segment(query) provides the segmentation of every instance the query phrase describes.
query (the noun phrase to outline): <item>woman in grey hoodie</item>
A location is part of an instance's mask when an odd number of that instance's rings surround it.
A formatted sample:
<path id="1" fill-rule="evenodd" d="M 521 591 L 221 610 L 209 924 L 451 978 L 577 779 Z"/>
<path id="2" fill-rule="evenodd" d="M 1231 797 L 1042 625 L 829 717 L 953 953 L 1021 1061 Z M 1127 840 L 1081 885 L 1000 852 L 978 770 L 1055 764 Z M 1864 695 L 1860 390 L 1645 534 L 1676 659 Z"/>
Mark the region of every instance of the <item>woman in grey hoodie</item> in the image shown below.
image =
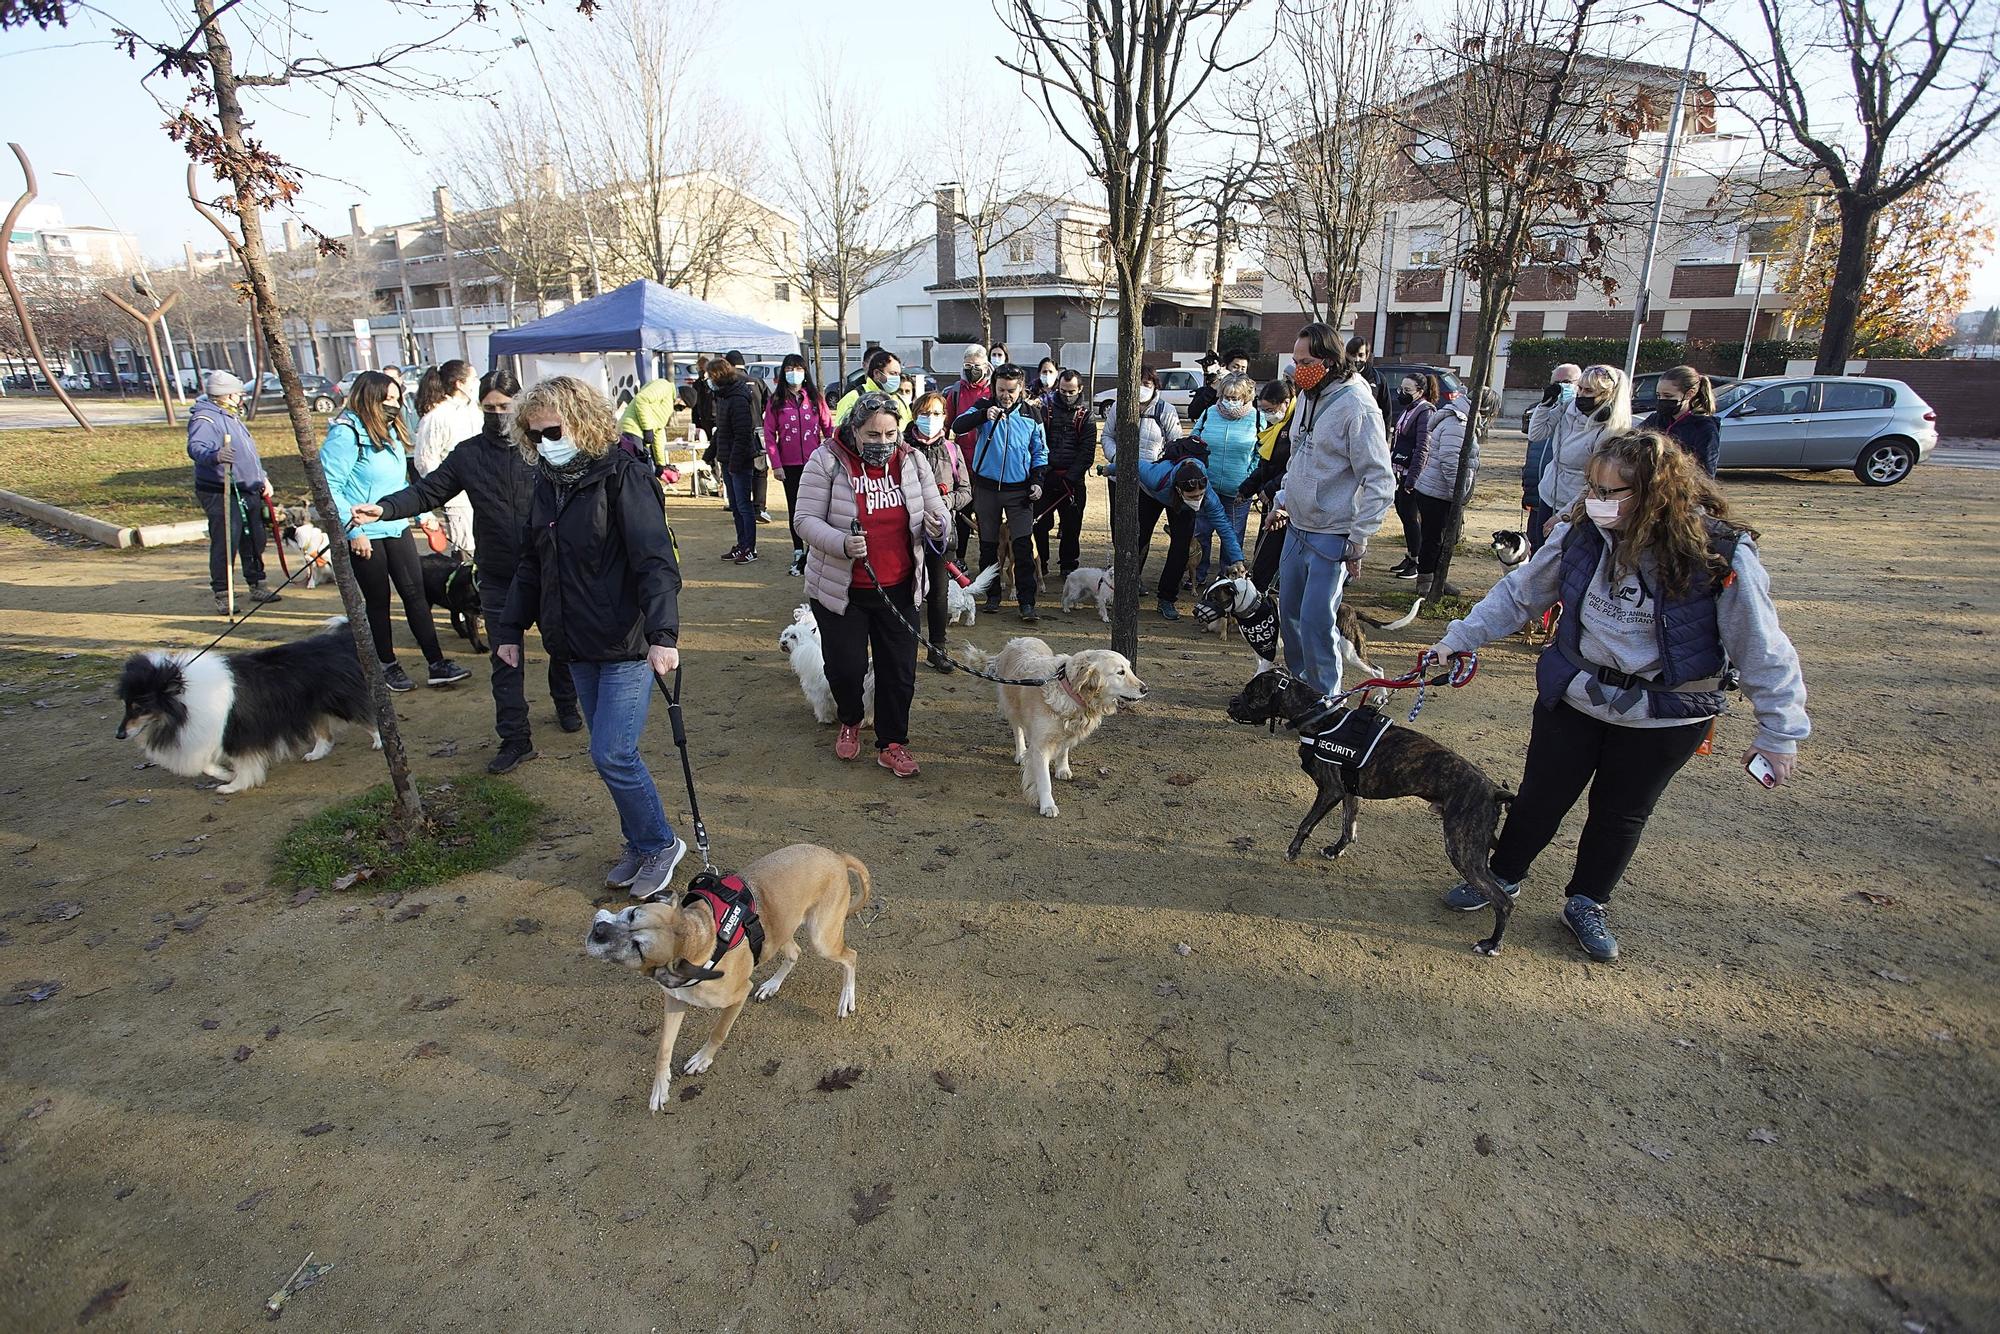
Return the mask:
<path id="1" fill-rule="evenodd" d="M 1710 735 L 1730 690 L 1740 684 L 1757 718 L 1757 735 L 1739 759 L 1771 787 L 1792 776 L 1798 746 L 1810 733 L 1800 659 L 1778 622 L 1752 530 L 1730 521 L 1723 497 L 1687 453 L 1656 432 L 1630 432 L 1603 443 L 1589 462 L 1581 502 L 1558 514 L 1549 540 L 1529 562 L 1510 573 L 1430 650 L 1442 658 L 1475 650 L 1539 617 L 1558 600 L 1566 608 L 1555 639 L 1536 662 L 1538 696 L 1520 789 L 1489 865 L 1511 896 L 1588 784 L 1591 798 L 1561 916 L 1587 954 L 1601 963 L 1617 958 L 1618 946 L 1605 924 L 1606 904 L 1638 845 L 1647 819 L 1669 782 Z M 1483 894 L 1461 882 L 1444 896 L 1447 906 L 1466 912 L 1487 907 Z"/>

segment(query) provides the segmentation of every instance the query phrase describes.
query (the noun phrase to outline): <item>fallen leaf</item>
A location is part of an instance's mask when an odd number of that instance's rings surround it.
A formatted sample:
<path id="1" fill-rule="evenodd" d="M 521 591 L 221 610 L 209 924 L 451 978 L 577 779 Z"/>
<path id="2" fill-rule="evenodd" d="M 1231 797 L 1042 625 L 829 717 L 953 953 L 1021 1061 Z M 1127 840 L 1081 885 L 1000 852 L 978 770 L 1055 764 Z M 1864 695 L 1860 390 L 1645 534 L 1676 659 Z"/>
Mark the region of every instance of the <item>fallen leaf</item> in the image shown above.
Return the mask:
<path id="1" fill-rule="evenodd" d="M 142 945 L 142 950 L 153 953 L 163 947 L 167 940 L 167 935 L 158 935 Z"/>
<path id="2" fill-rule="evenodd" d="M 1165 781 L 1169 786 L 1184 787 L 1194 784 L 1197 780 L 1197 776 L 1183 772 L 1174 772 L 1165 776 Z"/>
<path id="3" fill-rule="evenodd" d="M 1888 1183 L 1879 1183 L 1859 1191 L 1844 1194 L 1844 1198 L 1856 1206 L 1887 1211 L 1900 1218 L 1924 1211 L 1928 1206 L 1917 1197 Z"/>
<path id="4" fill-rule="evenodd" d="M 33 1120 L 39 1118 L 53 1107 L 51 1098 L 43 1097 L 30 1104 L 20 1115 L 20 1119 L 27 1120 Z"/>
<path id="5" fill-rule="evenodd" d="M 274 1039 L 281 1033 L 281 1028 L 276 1025 L 272 1025 L 265 1031 L 264 1037 L 267 1042 Z"/>
<path id="6" fill-rule="evenodd" d="M 506 934 L 518 934 L 529 935 L 536 934 L 543 930 L 544 924 L 538 919 L 522 917 L 513 920 L 505 929 Z"/>
<path id="7" fill-rule="evenodd" d="M 1186 942 L 1179 942 L 1174 947 L 1174 952 L 1179 956 L 1184 958 L 1192 955 L 1193 949 L 1190 943 Z"/>
<path id="8" fill-rule="evenodd" d="M 366 882 L 374 877 L 376 873 L 373 868 L 364 867 L 336 878 L 330 886 L 333 891 L 342 892 L 352 888 L 357 884 Z"/>
<path id="9" fill-rule="evenodd" d="M 445 758 L 457 756 L 458 748 L 457 742 L 453 740 L 445 743 L 428 753 L 433 758 Z"/>
<path id="10" fill-rule="evenodd" d="M 1415 1071 L 1416 1076 L 1425 1081 L 1443 1085 L 1449 1081 L 1442 1075 L 1427 1069 L 1420 1068 Z"/>
<path id="11" fill-rule="evenodd" d="M 76 1318 L 77 1325 L 86 1325 L 99 1316 L 110 1312 L 126 1294 L 130 1285 L 130 1280 L 123 1280 L 99 1290 L 88 1302 Z"/>
<path id="12" fill-rule="evenodd" d="M 942 1070 L 933 1070 L 932 1078 L 937 1087 L 949 1094 L 956 1094 L 957 1090 L 956 1084 L 952 1077 Z"/>
<path id="13" fill-rule="evenodd" d="M 439 1042 L 432 1040 L 427 1040 L 417 1045 L 408 1054 L 410 1058 L 419 1059 L 431 1059 L 449 1054 L 449 1049 Z"/>
<path id="14" fill-rule="evenodd" d="M 1254 838 L 1246 835 L 1230 839 L 1230 846 L 1239 852 L 1250 850 L 1254 845 Z"/>
<path id="15" fill-rule="evenodd" d="M 1657 1145 L 1641 1142 L 1636 1146 L 1643 1152 L 1657 1160 L 1664 1162 L 1675 1156 L 1673 1150 Z"/>
<path id="16" fill-rule="evenodd" d="M 390 919 L 394 922 L 405 922 L 419 918 L 428 912 L 430 904 L 425 903 L 414 903 L 405 906 Z"/>
<path id="17" fill-rule="evenodd" d="M 690 1101 L 702 1094 L 702 1089 L 701 1085 L 683 1084 L 678 1093 L 678 1100 L 685 1102 Z"/>
<path id="18" fill-rule="evenodd" d="M 239 1045 L 232 1054 L 232 1060 L 237 1063 L 245 1062 L 254 1054 L 254 1050 L 251 1046 Z"/>
<path id="19" fill-rule="evenodd" d="M 640 1206 L 621 1212 L 617 1217 L 617 1221 L 621 1224 L 629 1224 L 645 1216 L 650 1210 L 651 1206 Z"/>
<path id="20" fill-rule="evenodd" d="M 860 1067 L 849 1066 L 835 1068 L 818 1081 L 816 1087 L 821 1092 L 843 1091 L 851 1089 L 864 1070 Z"/>
<path id="21" fill-rule="evenodd" d="M 316 898 L 319 891 L 314 887 L 306 887 L 298 891 L 291 900 L 291 907 L 297 908 L 302 906 Z"/>
<path id="22" fill-rule="evenodd" d="M 1491 1156 L 1494 1151 L 1494 1146 L 1490 1135 L 1482 1132 L 1475 1136 L 1474 1144 L 1475 1152 L 1481 1156 Z"/>
<path id="23" fill-rule="evenodd" d="M 204 1018 L 199 1023 L 199 1027 L 204 1030 L 213 1031 L 220 1027 L 220 1020 L 215 1018 Z"/>
<path id="24" fill-rule="evenodd" d="M 1676 1045 L 1683 1048 L 1692 1049 L 1697 1045 L 1693 1040 L 1685 1038 L 1677 1038 L 1673 1040 Z"/>
<path id="25" fill-rule="evenodd" d="M 0 1004 L 38 1003 L 47 1000 L 62 990 L 65 984 L 58 980 L 28 980 L 16 983 L 8 994 L 0 997 Z"/>
<path id="26" fill-rule="evenodd" d="M 769 1077 L 775 1074 L 779 1069 L 782 1062 L 775 1058 L 766 1061 L 761 1069 L 761 1074 L 765 1077 Z"/>
<path id="27" fill-rule="evenodd" d="M 1773 1131 L 1766 1128 L 1758 1128 L 1750 1131 L 1747 1138 L 1750 1142 L 1767 1145 L 1778 1143 L 1778 1135 Z"/>
<path id="28" fill-rule="evenodd" d="M 865 1225 L 883 1214 L 886 1210 L 888 1203 L 894 1199 L 894 1192 L 889 1183 L 881 1183 L 868 1190 L 855 1189 L 853 1193 L 853 1206 L 849 1212 L 857 1225 Z"/>
<path id="29" fill-rule="evenodd" d="M 30 920 L 36 923 L 47 923 L 70 920 L 81 914 L 84 910 L 82 905 L 71 901 L 58 901 L 47 904 L 40 908 Z"/>
<path id="30" fill-rule="evenodd" d="M 114 1199 L 121 1201 L 127 1198 L 137 1191 L 137 1186 L 127 1186 L 121 1188 L 114 1192 Z"/>
<path id="31" fill-rule="evenodd" d="M 275 1187 L 266 1187 L 255 1192 L 236 1204 L 235 1208 L 236 1212 L 249 1212 L 253 1210 L 275 1192 Z"/>
<path id="32" fill-rule="evenodd" d="M 1855 897 L 1876 906 L 1896 906 L 1900 905 L 1900 900 L 1893 896 L 1864 890 L 1856 892 Z"/>
<path id="33" fill-rule="evenodd" d="M 319 1122 L 302 1129 L 300 1133 L 307 1137 L 317 1137 L 331 1132 L 336 1128 L 332 1122 Z"/>
<path id="34" fill-rule="evenodd" d="M 1915 979 L 1896 970 L 1885 968 L 1873 969 L 1874 975 L 1893 982 L 1905 984 L 1914 984 Z"/>
<path id="35" fill-rule="evenodd" d="M 186 918 L 177 920 L 173 924 L 173 929 L 178 932 L 189 933 L 199 929 L 204 923 L 208 915 L 207 910 Z"/>
<path id="36" fill-rule="evenodd" d="M 404 1009 L 411 1011 L 433 1012 L 444 1010 L 458 1003 L 460 998 L 453 996 L 426 997 L 420 996 L 411 996 Z"/>

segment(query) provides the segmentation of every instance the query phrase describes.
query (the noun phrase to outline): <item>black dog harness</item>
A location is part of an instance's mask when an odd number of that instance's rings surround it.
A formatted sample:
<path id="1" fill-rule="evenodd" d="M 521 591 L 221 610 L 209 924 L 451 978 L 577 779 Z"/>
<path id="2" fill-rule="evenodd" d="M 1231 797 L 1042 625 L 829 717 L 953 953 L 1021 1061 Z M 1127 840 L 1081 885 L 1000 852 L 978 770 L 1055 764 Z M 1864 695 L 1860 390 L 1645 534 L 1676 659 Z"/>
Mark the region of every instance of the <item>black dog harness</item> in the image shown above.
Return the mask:
<path id="1" fill-rule="evenodd" d="M 681 901 L 682 908 L 704 904 L 715 917 L 716 945 L 706 964 L 692 965 L 676 960 L 676 966 L 685 968 L 686 972 L 666 982 L 669 987 L 689 986 L 719 978 L 723 975 L 716 967 L 726 953 L 747 938 L 753 959 L 753 965 L 760 962 L 766 938 L 764 928 L 755 909 L 753 893 L 739 875 L 719 876 L 711 871 L 704 870 L 693 878 Z"/>
<path id="2" fill-rule="evenodd" d="M 1210 625 L 1225 615 L 1235 620 L 1245 639 L 1259 658 L 1267 662 L 1278 661 L 1279 619 L 1276 599 L 1267 591 L 1260 591 L 1250 607 L 1240 614 L 1233 611 L 1233 602 L 1228 610 L 1219 610 L 1205 600 L 1197 602 L 1194 609 L 1195 619 L 1205 625 Z"/>
<path id="3" fill-rule="evenodd" d="M 1352 709 L 1330 708 L 1318 710 L 1297 724 L 1301 763 L 1305 765 L 1317 760 L 1340 768 L 1344 785 L 1351 793 L 1360 774 L 1369 763 L 1377 747 L 1391 725 L 1391 719 L 1377 709 L 1364 705 Z"/>

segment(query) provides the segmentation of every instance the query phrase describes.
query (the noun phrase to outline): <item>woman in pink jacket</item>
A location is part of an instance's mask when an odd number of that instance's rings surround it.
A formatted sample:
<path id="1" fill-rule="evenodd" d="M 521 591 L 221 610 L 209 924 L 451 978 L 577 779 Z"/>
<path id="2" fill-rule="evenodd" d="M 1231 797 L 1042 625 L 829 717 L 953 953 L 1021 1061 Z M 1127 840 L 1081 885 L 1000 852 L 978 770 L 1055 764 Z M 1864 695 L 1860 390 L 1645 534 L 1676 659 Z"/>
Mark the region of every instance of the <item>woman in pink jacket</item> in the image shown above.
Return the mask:
<path id="1" fill-rule="evenodd" d="M 832 433 L 831 411 L 817 385 L 813 382 L 803 355 L 793 354 L 784 358 L 775 392 L 767 402 L 763 417 L 763 436 L 773 471 L 779 475 L 785 494 L 794 553 L 789 575 L 803 575 L 807 552 L 796 525 L 799 486 L 806 462 Z"/>
<path id="2" fill-rule="evenodd" d="M 872 663 L 876 680 L 874 725 L 878 763 L 901 779 L 916 775 L 919 765 L 907 749 L 909 715 L 916 683 L 917 606 L 928 590 L 924 541 L 942 543 L 950 513 L 922 449 L 911 447 L 902 438 L 900 398 L 891 393 L 870 391 L 860 394 L 844 422 L 807 463 L 799 487 L 798 530 L 809 546 L 804 580 L 823 649 L 826 678 L 839 710 L 835 757 L 852 761 L 859 756 L 865 677 Z"/>

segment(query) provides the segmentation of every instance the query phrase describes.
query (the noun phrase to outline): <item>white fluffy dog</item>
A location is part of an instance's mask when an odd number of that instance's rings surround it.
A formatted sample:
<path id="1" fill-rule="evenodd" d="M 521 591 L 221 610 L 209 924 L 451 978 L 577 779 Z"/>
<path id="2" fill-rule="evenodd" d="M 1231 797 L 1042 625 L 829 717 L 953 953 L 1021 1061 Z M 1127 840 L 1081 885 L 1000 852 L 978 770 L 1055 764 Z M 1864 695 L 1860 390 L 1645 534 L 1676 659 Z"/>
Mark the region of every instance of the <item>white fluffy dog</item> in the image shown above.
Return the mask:
<path id="1" fill-rule="evenodd" d="M 281 538 L 287 550 L 308 567 L 305 579 L 305 588 L 316 588 L 321 579 L 332 580 L 329 554 L 330 542 L 323 530 L 308 521 L 284 527 Z"/>
<path id="2" fill-rule="evenodd" d="M 1000 572 L 1000 567 L 998 562 L 984 571 L 967 586 L 962 587 L 954 580 L 947 579 L 948 616 L 947 624 L 961 623 L 967 626 L 975 625 L 979 601 L 993 585 Z"/>
<path id="3" fill-rule="evenodd" d="M 818 626 L 808 603 L 796 608 L 792 624 L 779 633 L 779 646 L 789 655 L 790 663 L 818 724 L 831 724 L 837 721 L 837 708 L 831 688 L 825 674 L 823 653 Z M 864 678 L 864 723 L 872 719 L 875 688 L 875 672 L 871 669 Z"/>
<path id="4" fill-rule="evenodd" d="M 1057 656 L 1044 641 L 1029 636 L 1011 639 L 996 656 L 969 645 L 964 652 L 972 666 L 1014 680 L 1040 680 L 1041 686 L 998 686 L 999 709 L 1012 726 L 1015 739 L 1015 762 L 1022 766 L 1021 785 L 1044 817 L 1056 817 L 1060 813 L 1053 796 L 1051 778 L 1070 779 L 1072 749 L 1089 738 L 1120 704 L 1143 700 L 1148 690 L 1124 656 L 1108 650 L 1089 650 Z"/>
<path id="5" fill-rule="evenodd" d="M 1095 601 L 1102 621 L 1110 623 L 1109 609 L 1115 590 L 1113 571 L 1096 567 L 1080 567 L 1066 576 L 1060 609 L 1066 612 L 1088 601 Z"/>

